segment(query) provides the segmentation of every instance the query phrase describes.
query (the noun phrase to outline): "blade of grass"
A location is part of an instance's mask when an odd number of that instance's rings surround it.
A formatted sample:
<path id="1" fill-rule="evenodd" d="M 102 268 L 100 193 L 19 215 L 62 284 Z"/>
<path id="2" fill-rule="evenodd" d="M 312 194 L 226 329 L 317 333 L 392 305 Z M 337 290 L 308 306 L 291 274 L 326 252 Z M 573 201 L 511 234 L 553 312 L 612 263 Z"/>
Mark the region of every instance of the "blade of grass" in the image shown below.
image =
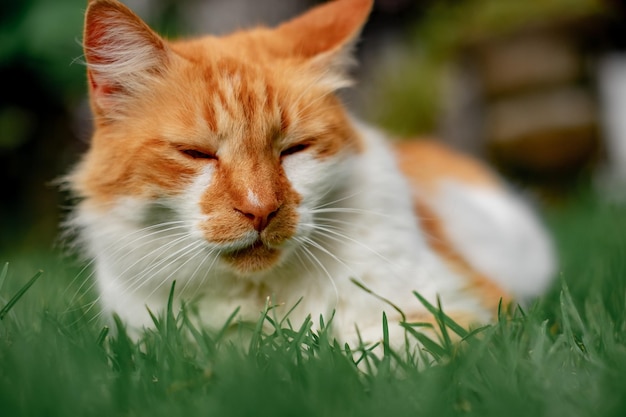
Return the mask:
<path id="1" fill-rule="evenodd" d="M 307 332 L 309 331 L 312 324 L 311 315 L 307 315 L 304 322 L 296 335 L 293 339 L 292 346 L 295 353 L 297 362 L 301 364 L 303 357 L 303 351 L 301 345 Z"/>
<path id="2" fill-rule="evenodd" d="M 104 342 L 109 332 L 109 328 L 108 326 L 104 326 L 100 332 L 97 338 L 96 343 L 99 347 L 103 347 Z"/>
<path id="3" fill-rule="evenodd" d="M 390 350 L 389 330 L 387 317 L 385 312 L 383 312 L 382 320 L 383 330 L 383 348 L 384 358 L 388 357 Z"/>
<path id="4" fill-rule="evenodd" d="M 366 369 L 368 374 L 372 375 L 373 370 L 373 366 L 371 362 L 373 359 L 371 354 L 371 350 L 368 350 L 367 347 L 363 341 L 359 328 L 355 324 L 355 329 L 357 336 L 358 344 L 357 351 L 361 352 L 361 356 L 355 362 L 356 366 L 357 365 L 364 361 Z M 378 343 L 372 346 L 371 349 L 377 348 Z"/>
<path id="5" fill-rule="evenodd" d="M 310 328 L 312 324 L 311 315 L 309 315 L 311 314 L 307 315 L 301 327 L 298 332 L 294 338 L 294 347 L 298 347 L 304 338 L 304 337 L 306 333 Z"/>
<path id="6" fill-rule="evenodd" d="M 490 325 L 487 325 L 480 327 L 468 332 L 469 333 L 460 340 L 463 341 L 470 342 L 471 338 L 475 336 L 477 334 L 482 332 L 491 327 L 493 327 Z"/>
<path id="7" fill-rule="evenodd" d="M 397 311 L 401 317 L 403 322 L 406 322 L 406 317 L 403 311 L 396 305 L 392 302 L 386 298 L 381 296 L 370 289 L 362 283 L 358 282 L 355 278 L 350 278 L 350 281 L 364 291 L 387 304 Z"/>
<path id="8" fill-rule="evenodd" d="M 424 347 L 424 349 L 431 353 L 435 359 L 439 360 L 446 355 L 447 351 L 444 348 L 424 334 L 417 331 L 410 325 L 408 325 L 405 323 L 400 323 L 406 330 L 408 332 Z"/>
<path id="9" fill-rule="evenodd" d="M 235 318 L 239 312 L 240 311 L 240 307 L 238 306 L 231 314 L 228 318 L 225 323 L 215 336 L 215 341 L 218 342 L 222 339 L 228 330 L 228 329 L 232 324 Z"/>
<path id="10" fill-rule="evenodd" d="M 270 297 L 266 297 L 265 305 L 257 322 L 250 341 L 249 348 L 249 352 L 257 352 L 260 345 L 261 336 L 264 323 L 267 319 L 270 308 Z"/>
<path id="11" fill-rule="evenodd" d="M 383 312 L 382 320 L 383 330 L 383 356 L 381 362 L 378 367 L 377 371 L 379 375 L 385 377 L 389 375 L 391 366 L 390 343 L 388 322 L 387 317 L 385 312 Z"/>
<path id="12" fill-rule="evenodd" d="M 176 279 L 172 283 L 169 294 L 168 299 L 166 314 L 165 324 L 166 334 L 168 338 L 175 334 L 176 326 L 176 319 L 173 313 L 174 295 L 175 291 Z"/>
<path id="13" fill-rule="evenodd" d="M 17 302 L 42 275 L 44 271 L 40 270 L 11 298 L 8 302 L 0 311 L 0 320 L 2 320 L 5 316 Z"/>
<path id="14" fill-rule="evenodd" d="M 0 290 L 2 289 L 3 285 L 8 274 L 8 268 L 9 264 L 10 263 L 6 262 L 3 268 L 1 273 L 0 271 Z"/>
<path id="15" fill-rule="evenodd" d="M 584 338 L 585 327 L 581 317 L 575 305 L 568 288 L 565 282 L 563 282 L 560 297 L 560 306 L 563 325 L 563 332 L 567 337 L 567 339 L 575 344 L 582 354 L 587 354 L 588 352 Z M 580 332 L 580 336 L 575 333 Z"/>
<path id="16" fill-rule="evenodd" d="M 162 326 L 161 321 L 151 310 L 147 305 L 146 308 L 146 309 L 155 327 L 158 331 L 162 331 Z"/>
<path id="17" fill-rule="evenodd" d="M 283 324 L 288 318 L 291 314 L 298 306 L 302 301 L 304 297 L 300 297 L 292 307 L 287 311 L 282 320 L 278 323 L 279 327 L 283 327 Z"/>
<path id="18" fill-rule="evenodd" d="M 133 348 L 134 345 L 129 335 L 126 327 L 123 321 L 117 314 L 113 314 L 113 318 L 116 328 L 116 336 L 112 341 L 110 345 L 112 354 L 112 358 L 118 370 L 125 374 L 129 373 L 134 369 Z"/>
<path id="19" fill-rule="evenodd" d="M 461 326 L 448 316 L 441 310 L 435 307 L 416 291 L 413 291 L 413 293 L 418 299 L 423 306 L 432 314 L 436 317 L 440 317 L 447 327 L 455 333 L 462 338 L 467 337 L 468 331 Z"/>
<path id="20" fill-rule="evenodd" d="M 452 342 L 450 336 L 448 332 L 448 327 L 445 322 L 445 315 L 443 312 L 441 301 L 439 296 L 437 296 L 437 313 L 435 317 L 438 325 L 440 329 L 440 333 L 443 339 L 443 343 L 445 348 L 449 351 L 452 347 Z"/>

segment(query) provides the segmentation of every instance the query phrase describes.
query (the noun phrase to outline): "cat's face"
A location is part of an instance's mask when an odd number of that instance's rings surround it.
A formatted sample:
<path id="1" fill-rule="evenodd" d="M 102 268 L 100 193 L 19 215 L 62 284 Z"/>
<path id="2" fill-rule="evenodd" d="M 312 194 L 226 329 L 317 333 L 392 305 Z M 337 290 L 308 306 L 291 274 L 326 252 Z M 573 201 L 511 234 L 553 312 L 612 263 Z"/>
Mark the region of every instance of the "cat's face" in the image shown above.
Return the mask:
<path id="1" fill-rule="evenodd" d="M 262 29 L 238 33 L 222 39 L 208 37 L 191 41 L 168 42 L 160 38 L 127 9 L 115 1 L 91 2 L 87 15 L 85 38 L 92 105 L 96 120 L 96 129 L 90 150 L 73 175 L 73 187 L 84 200 L 82 204 L 105 215 L 121 204 L 125 204 L 129 221 L 140 227 L 181 222 L 191 238 L 204 243 L 222 264 L 243 275 L 268 270 L 283 260 L 293 248 L 302 243 L 315 227 L 315 210 L 332 199 L 333 189 L 343 187 L 350 158 L 359 152 L 362 146 L 333 91 L 344 81 L 335 68 L 346 43 L 355 36 L 360 24 L 325 31 L 327 39 L 308 39 L 316 34 L 306 32 L 308 26 L 325 18 L 318 9 L 275 30 Z M 367 1 L 338 1 L 352 6 L 361 5 L 361 15 L 366 16 L 370 6 Z"/>

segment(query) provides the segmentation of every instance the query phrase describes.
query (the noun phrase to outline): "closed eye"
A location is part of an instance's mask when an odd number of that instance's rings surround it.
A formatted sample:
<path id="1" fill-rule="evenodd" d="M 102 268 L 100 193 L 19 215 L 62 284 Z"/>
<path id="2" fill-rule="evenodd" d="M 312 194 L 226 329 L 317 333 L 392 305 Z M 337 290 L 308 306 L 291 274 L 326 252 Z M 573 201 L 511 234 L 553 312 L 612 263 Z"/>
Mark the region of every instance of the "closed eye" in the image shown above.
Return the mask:
<path id="1" fill-rule="evenodd" d="M 281 157 L 285 157 L 305 150 L 311 145 L 308 143 L 302 143 L 300 144 L 294 145 L 286 149 L 281 152 Z"/>
<path id="2" fill-rule="evenodd" d="M 182 149 L 181 152 L 182 153 L 187 156 L 194 159 L 217 159 L 217 156 L 213 154 L 208 153 L 194 149 Z"/>

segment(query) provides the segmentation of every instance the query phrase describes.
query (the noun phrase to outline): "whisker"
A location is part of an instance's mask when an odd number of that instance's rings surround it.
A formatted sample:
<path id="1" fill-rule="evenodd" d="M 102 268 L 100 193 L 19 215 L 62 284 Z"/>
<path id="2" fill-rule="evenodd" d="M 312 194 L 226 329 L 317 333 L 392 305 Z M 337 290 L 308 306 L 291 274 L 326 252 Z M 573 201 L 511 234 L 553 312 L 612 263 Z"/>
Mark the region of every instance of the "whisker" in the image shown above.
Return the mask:
<path id="1" fill-rule="evenodd" d="M 128 242 L 123 245 L 119 246 L 119 240 L 114 242 L 105 247 L 102 251 L 106 251 L 114 247 L 117 247 L 116 251 L 112 254 L 113 256 L 139 240 L 153 237 L 156 233 L 162 233 L 180 228 L 182 226 L 178 226 L 160 230 L 140 237 L 130 242 Z M 183 224 L 186 222 L 180 221 L 172 221 L 170 222 L 160 223 L 143 228 L 132 232 L 127 235 L 120 240 L 123 240 L 132 236 L 152 229 L 175 224 Z M 75 284 L 80 275 L 86 271 L 90 266 L 94 264 L 96 259 L 93 258 L 82 268 L 68 285 L 63 294 L 64 296 L 70 288 Z M 80 292 L 86 281 L 86 279 L 71 298 L 72 302 Z M 88 279 L 93 276 L 93 272 L 86 278 Z"/>
<path id="2" fill-rule="evenodd" d="M 114 278 L 113 283 L 117 282 L 123 279 L 124 274 L 140 262 L 146 258 L 156 253 L 158 249 L 162 252 L 167 250 L 171 247 L 176 245 L 180 241 L 184 240 L 186 236 L 182 236 L 184 237 L 179 238 L 174 241 L 167 244 L 163 247 L 161 247 L 156 250 L 148 253 L 143 256 L 132 264 L 128 266 L 125 270 L 120 273 Z M 86 292 L 90 291 L 97 283 L 96 281 L 93 281 L 91 285 L 87 288 Z M 98 296 L 95 301 L 96 302 L 101 301 L 101 296 Z M 93 271 L 90 275 L 90 278 L 93 274 Z M 134 282 L 134 279 L 129 282 Z M 143 271 L 144 273 L 147 271 Z"/>
<path id="3" fill-rule="evenodd" d="M 347 226 L 354 228 L 363 228 L 368 226 L 362 223 L 352 222 L 336 218 L 319 216 L 315 218 L 321 224 L 328 227 L 332 227 L 338 230 L 343 230 L 345 229 L 335 225 L 328 223 L 334 223 L 338 225 Z M 315 228 L 318 224 L 310 225 Z"/>
<path id="4" fill-rule="evenodd" d="M 163 254 L 180 243 L 184 241 L 189 237 L 187 233 L 182 233 L 179 237 L 169 242 L 162 246 L 160 246 L 153 250 L 145 254 L 130 265 L 126 267 L 123 271 L 118 274 L 118 276 L 123 276 L 130 270 L 136 266 L 141 262 L 148 258 L 153 257 L 158 253 Z M 148 269 L 143 271 L 146 273 L 159 266 L 164 260 L 161 260 L 160 262 L 152 266 Z M 155 243 L 153 242 L 149 242 L 145 244 L 151 243 Z M 171 253 L 168 257 L 172 256 Z M 166 256 L 165 260 L 168 259 Z"/>
<path id="5" fill-rule="evenodd" d="M 197 256 L 197 252 L 196 254 L 192 256 L 179 265 L 178 267 L 168 274 L 168 276 L 161 280 L 161 282 L 146 296 L 144 300 L 147 301 L 158 289 L 162 287 L 164 283 L 168 282 L 182 267 L 188 263 Z M 202 242 L 195 242 L 190 249 L 189 249 L 181 256 L 187 256 L 187 255 L 196 251 L 203 245 Z M 174 260 L 160 270 L 163 271 L 173 264 L 178 260 L 176 259 L 172 259 Z M 145 281 L 134 290 L 132 291 L 134 292 L 138 290 L 149 281 L 152 277 L 150 279 Z M 158 275 L 158 272 L 152 276 Z"/>
<path id="6" fill-rule="evenodd" d="M 187 280 L 185 284 L 179 294 L 179 297 L 183 297 L 185 291 L 194 279 L 196 275 L 200 270 L 206 261 L 216 250 L 212 249 L 207 252 L 200 263 L 198 265 Z M 208 270 L 210 270 L 216 259 L 215 257 L 209 266 Z M 194 257 L 198 256 L 202 254 L 202 252 L 198 252 Z M 204 278 L 200 283 L 201 286 L 204 281 Z M 208 271 L 204 276 L 205 278 Z"/>
<path id="7" fill-rule="evenodd" d="M 364 193 L 366 191 L 363 189 L 361 190 L 334 200 L 326 202 L 325 203 L 320 205 L 313 208 L 314 211 L 319 209 L 326 208 L 329 206 L 336 204 L 343 201 L 348 200 L 357 196 Z"/>
<path id="8" fill-rule="evenodd" d="M 348 265 L 337 256 L 325 248 L 320 244 L 312 239 L 308 237 L 301 237 L 302 241 L 312 246 L 326 254 L 333 259 L 349 270 L 352 274 L 356 275 L 355 271 Z"/>
<path id="9" fill-rule="evenodd" d="M 63 297 L 65 297 L 70 288 L 75 284 L 78 279 L 89 267 L 95 263 L 95 257 L 87 263 L 81 269 L 72 280 L 66 287 L 62 294 Z M 83 286 L 84 286 L 85 282 L 93 276 L 93 270 L 81 284 L 76 292 L 74 293 L 70 299 L 70 305 L 78 295 Z"/>
<path id="10" fill-rule="evenodd" d="M 356 222 L 351 222 L 344 220 L 331 217 L 327 217 L 317 216 L 316 219 L 322 223 L 327 227 L 334 227 L 327 223 L 333 223 L 340 224 L 348 226 L 357 227 L 366 227 L 366 224 L 359 224 Z M 420 233 L 424 235 L 429 241 L 436 242 L 445 242 L 445 240 L 440 237 L 427 232 L 424 228 L 420 226 Z M 430 217 L 420 216 L 420 219 L 416 220 L 424 219 L 426 220 L 431 219 L 436 219 L 434 216 Z M 340 228 L 335 226 L 337 230 L 341 230 Z M 316 227 L 318 225 L 311 225 Z"/>
<path id="11" fill-rule="evenodd" d="M 203 286 L 206 281 L 208 276 L 214 265 L 217 260 L 217 257 L 213 257 L 213 259 L 207 269 L 202 279 L 198 285 L 196 286 L 196 290 L 192 295 L 192 297 L 195 297 L 197 293 Z M 216 251 L 214 250 L 210 250 L 205 257 L 205 260 L 212 254 Z M 182 293 L 181 291 L 181 295 L 182 297 Z M 203 262 L 204 264 L 204 259 Z"/>
<path id="12" fill-rule="evenodd" d="M 311 225 L 315 227 L 314 232 L 327 237 L 338 242 L 343 243 L 342 239 L 356 244 L 377 256 L 388 264 L 395 269 L 397 265 L 386 257 L 370 247 L 357 240 L 336 231 L 331 228 L 318 225 Z"/>
<path id="13" fill-rule="evenodd" d="M 370 214 L 388 218 L 393 218 L 393 216 L 378 212 L 375 211 L 356 208 L 342 207 L 332 207 L 328 208 L 323 208 L 310 210 L 310 212 L 314 214 L 323 213 L 340 213 L 361 214 Z"/>
<path id="14" fill-rule="evenodd" d="M 333 279 L 331 275 L 327 269 L 323 264 L 312 252 L 306 245 L 306 242 L 300 242 L 305 244 L 300 246 L 300 248 L 308 258 L 316 263 L 325 274 L 332 286 L 334 291 L 335 299 L 334 305 L 336 306 L 339 302 L 339 292 Z"/>
<path id="15" fill-rule="evenodd" d="M 85 294 L 93 289 L 97 282 L 91 280 L 91 279 L 95 273 L 95 270 L 92 271 L 83 281 L 79 287 L 75 292 L 70 300 L 70 305 L 81 293 Z M 144 246 L 154 242 L 148 241 L 134 248 L 136 250 Z M 130 251 L 123 256 L 119 260 L 125 259 L 126 257 L 131 256 L 133 251 Z M 123 245 L 120 249 L 116 251 L 111 255 L 115 256 L 118 251 L 125 249 L 124 248 L 129 245 Z M 177 234 L 170 235 L 170 237 L 181 236 L 185 233 L 181 233 Z M 83 289 L 88 282 L 92 283 L 83 291 Z M 95 258 L 88 264 L 90 265 L 96 262 Z M 127 270 L 135 265 L 134 264 L 127 268 Z M 78 278 L 79 274 L 73 281 L 74 282 Z"/>
<path id="16" fill-rule="evenodd" d="M 148 244 L 153 243 L 153 240 L 148 240 L 154 238 L 155 235 L 157 235 L 179 229 L 183 230 L 183 232 L 172 234 L 165 236 L 168 238 L 175 236 L 180 236 L 184 234 L 188 233 L 186 229 L 181 226 L 172 227 L 155 231 L 150 233 L 146 235 L 140 236 L 129 242 L 127 242 L 123 245 L 119 246 L 116 250 L 112 255 L 116 255 L 123 250 L 137 242 L 145 239 L 147 242 L 137 247 L 139 248 Z M 109 245 L 109 248 L 115 245 L 120 242 L 116 242 Z M 132 235 L 136 233 L 132 233 Z"/>
<path id="17" fill-rule="evenodd" d="M 183 253 L 183 256 L 189 254 L 189 247 L 197 247 L 203 244 L 200 242 L 192 242 L 174 252 L 167 255 L 162 259 L 156 263 L 136 274 L 132 279 L 128 280 L 129 285 L 126 289 L 131 291 L 131 294 L 142 287 L 159 273 L 156 271 L 162 271 L 167 267 L 180 258 L 179 254 Z M 166 249 L 161 248 L 161 254 L 164 250 L 168 250 L 172 247 L 188 238 L 188 236 L 184 236 L 175 241 L 171 242 Z M 145 257 L 153 255 L 156 251 L 156 250 L 144 256 Z M 149 279 L 144 279 L 148 274 L 153 274 Z"/>

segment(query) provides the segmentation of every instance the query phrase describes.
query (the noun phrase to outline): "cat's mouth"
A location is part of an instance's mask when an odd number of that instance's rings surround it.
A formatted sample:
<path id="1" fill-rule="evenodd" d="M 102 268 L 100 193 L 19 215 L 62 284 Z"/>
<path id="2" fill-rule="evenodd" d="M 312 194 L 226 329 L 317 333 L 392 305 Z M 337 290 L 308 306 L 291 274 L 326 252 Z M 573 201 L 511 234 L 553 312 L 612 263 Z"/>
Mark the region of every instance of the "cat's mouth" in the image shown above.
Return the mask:
<path id="1" fill-rule="evenodd" d="M 252 273 L 261 271 L 270 268 L 275 265 L 279 258 L 281 253 L 280 249 L 267 246 L 262 240 L 258 239 L 251 245 L 244 248 L 222 253 L 221 257 L 225 261 L 240 273 Z"/>

